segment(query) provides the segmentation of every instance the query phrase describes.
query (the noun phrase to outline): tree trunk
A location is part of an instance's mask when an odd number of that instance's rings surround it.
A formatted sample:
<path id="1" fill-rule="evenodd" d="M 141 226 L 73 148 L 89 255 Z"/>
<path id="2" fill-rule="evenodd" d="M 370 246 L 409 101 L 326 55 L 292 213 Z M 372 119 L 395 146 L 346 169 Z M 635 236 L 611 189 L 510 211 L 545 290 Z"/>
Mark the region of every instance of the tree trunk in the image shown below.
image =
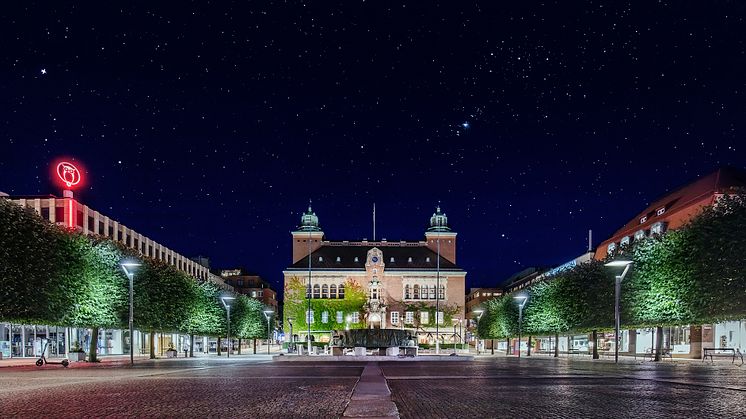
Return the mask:
<path id="1" fill-rule="evenodd" d="M 149 345 L 150 359 L 156 359 L 155 348 L 155 337 L 156 333 L 152 330 L 150 333 Z"/>
<path id="2" fill-rule="evenodd" d="M 554 356 L 556 359 L 559 355 L 559 336 L 557 331 L 555 334 Z"/>
<path id="3" fill-rule="evenodd" d="M 190 334 L 189 354 L 190 359 L 192 357 L 193 357 L 194 339 L 194 335 L 192 334 Z"/>
<path id="4" fill-rule="evenodd" d="M 531 357 L 531 349 L 532 337 L 533 336 L 529 335 L 527 341 L 527 355 L 525 355 Z"/>
<path id="5" fill-rule="evenodd" d="M 599 359 L 599 357 L 597 345 L 598 341 L 597 336 L 597 330 L 593 330 L 592 332 L 593 352 L 593 359 Z"/>
<path id="6" fill-rule="evenodd" d="M 89 347 L 89 362 L 98 362 L 97 353 L 99 330 L 97 327 L 92 328 L 91 339 Z"/>
<path id="7" fill-rule="evenodd" d="M 254 338 L 253 341 L 253 354 L 256 354 L 257 352 L 257 345 L 256 338 Z"/>
<path id="8" fill-rule="evenodd" d="M 655 331 L 656 335 L 655 356 L 654 361 L 660 361 L 661 357 L 661 352 L 663 341 L 663 328 L 659 326 L 660 327 L 656 327 Z"/>
<path id="9" fill-rule="evenodd" d="M 218 337 L 217 340 L 217 356 L 221 356 L 221 337 Z"/>
<path id="10" fill-rule="evenodd" d="M 240 337 L 238 340 L 238 355 L 241 355 L 241 352 L 242 340 Z"/>
<path id="11" fill-rule="evenodd" d="M 494 339 L 491 339 L 491 354 L 494 355 Z"/>

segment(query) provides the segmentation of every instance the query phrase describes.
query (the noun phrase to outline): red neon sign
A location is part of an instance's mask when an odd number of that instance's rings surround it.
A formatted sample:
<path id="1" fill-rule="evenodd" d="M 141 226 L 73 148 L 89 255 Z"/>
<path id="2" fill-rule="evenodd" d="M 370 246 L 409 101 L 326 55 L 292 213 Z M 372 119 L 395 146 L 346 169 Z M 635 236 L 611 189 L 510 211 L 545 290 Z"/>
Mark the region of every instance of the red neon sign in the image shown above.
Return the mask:
<path id="1" fill-rule="evenodd" d="M 58 163 L 56 170 L 58 176 L 67 187 L 69 188 L 78 184 L 81 180 L 81 174 L 79 170 L 71 163 L 65 161 Z"/>

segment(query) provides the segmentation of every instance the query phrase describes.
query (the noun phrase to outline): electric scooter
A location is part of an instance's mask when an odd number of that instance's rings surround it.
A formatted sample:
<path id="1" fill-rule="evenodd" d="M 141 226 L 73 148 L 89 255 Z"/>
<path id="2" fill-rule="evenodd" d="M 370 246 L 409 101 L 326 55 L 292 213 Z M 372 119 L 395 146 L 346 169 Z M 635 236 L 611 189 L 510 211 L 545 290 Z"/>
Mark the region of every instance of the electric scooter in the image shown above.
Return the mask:
<path id="1" fill-rule="evenodd" d="M 69 360 L 65 358 L 60 361 L 48 361 L 45 356 L 46 351 L 50 344 L 50 342 L 46 342 L 43 349 L 42 349 L 40 358 L 36 362 L 36 366 L 40 367 L 45 364 L 59 364 L 66 368 L 69 366 Z"/>

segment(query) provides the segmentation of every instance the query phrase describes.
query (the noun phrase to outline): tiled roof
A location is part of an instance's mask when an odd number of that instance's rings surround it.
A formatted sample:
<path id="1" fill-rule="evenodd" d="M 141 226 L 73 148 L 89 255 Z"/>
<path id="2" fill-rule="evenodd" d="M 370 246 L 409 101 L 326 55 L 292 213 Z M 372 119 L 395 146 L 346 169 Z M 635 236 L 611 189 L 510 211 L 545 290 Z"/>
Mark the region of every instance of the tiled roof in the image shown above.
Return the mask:
<path id="1" fill-rule="evenodd" d="M 311 254 L 312 269 L 329 270 L 364 270 L 368 251 L 376 246 L 368 246 L 351 245 L 347 246 L 322 246 Z M 382 253 L 386 270 L 436 270 L 436 263 L 437 253 L 424 246 L 388 246 L 378 248 Z M 440 256 L 440 269 L 444 271 L 462 271 L 460 267 Z M 308 255 L 288 268 L 288 270 L 308 270 Z M 393 256 L 394 262 L 390 261 Z"/>
<path id="2" fill-rule="evenodd" d="M 699 200 L 718 193 L 725 193 L 739 187 L 746 187 L 746 171 L 731 168 L 722 168 L 714 172 L 674 191 L 656 200 L 617 231 L 613 236 L 616 237 L 623 233 L 629 233 L 639 229 L 641 225 L 646 225 L 655 222 L 657 218 L 661 218 L 688 206 Z M 661 216 L 657 216 L 657 211 L 665 207 L 665 213 Z M 641 217 L 647 217 L 646 223 L 640 223 Z"/>

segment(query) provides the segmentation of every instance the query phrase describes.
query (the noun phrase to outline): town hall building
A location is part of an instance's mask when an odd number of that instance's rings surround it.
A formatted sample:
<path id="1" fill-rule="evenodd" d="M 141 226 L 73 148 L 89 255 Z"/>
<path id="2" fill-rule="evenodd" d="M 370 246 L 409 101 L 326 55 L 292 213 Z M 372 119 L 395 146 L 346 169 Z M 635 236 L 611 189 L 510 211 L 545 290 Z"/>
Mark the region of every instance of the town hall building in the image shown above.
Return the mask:
<path id="1" fill-rule="evenodd" d="M 413 241 L 331 241 L 326 239 L 318 218 L 309 204 L 308 211 L 301 216 L 301 224 L 292 234 L 292 263 L 284 272 L 286 310 L 284 320 L 296 323 L 295 334 L 305 337 L 308 325 L 304 320 L 310 321 L 312 334 L 324 337 L 324 333 L 345 328 L 391 328 L 411 330 L 420 343 L 435 343 L 436 331 L 441 343 L 460 343 L 463 330 L 460 326 L 464 320 L 465 290 L 466 272 L 456 264 L 456 234 L 449 226 L 446 214 L 438 207 L 431 218 L 423 240 Z M 360 298 L 359 306 L 344 304 L 340 300 L 353 298 L 353 290 Z M 312 311 L 302 306 L 307 294 L 311 295 Z"/>

